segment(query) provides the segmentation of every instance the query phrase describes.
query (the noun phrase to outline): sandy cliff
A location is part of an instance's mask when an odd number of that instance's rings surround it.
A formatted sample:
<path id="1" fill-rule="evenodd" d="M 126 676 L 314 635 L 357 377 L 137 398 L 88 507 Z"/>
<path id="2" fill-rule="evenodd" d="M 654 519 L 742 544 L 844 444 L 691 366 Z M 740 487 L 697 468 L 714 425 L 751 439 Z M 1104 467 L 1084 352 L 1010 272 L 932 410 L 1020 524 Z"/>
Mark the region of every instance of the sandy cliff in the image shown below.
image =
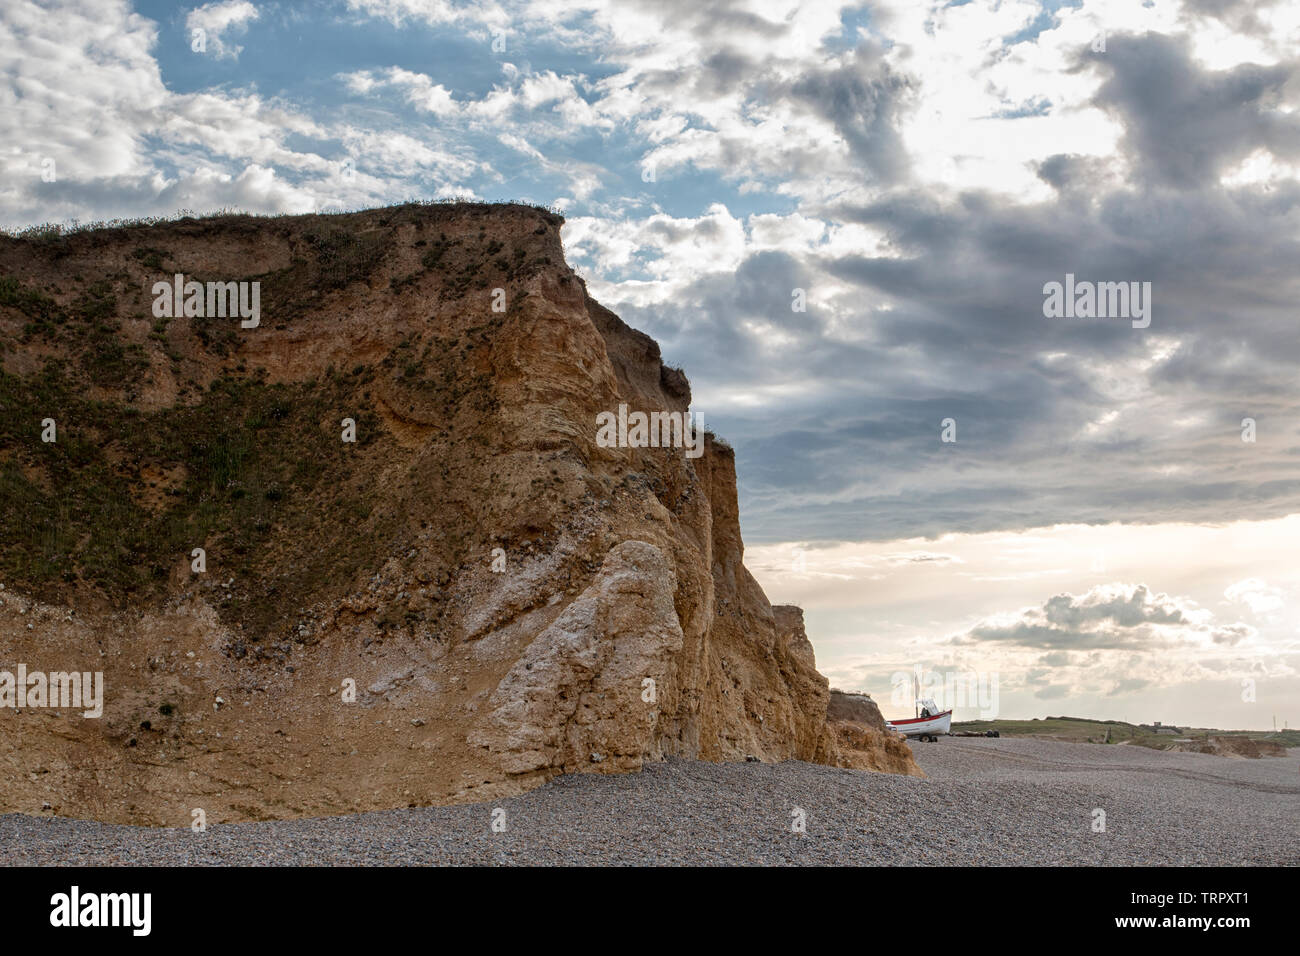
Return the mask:
<path id="1" fill-rule="evenodd" d="M 827 719 L 838 746 L 840 764 L 857 769 L 924 776 L 914 759 L 910 747 L 900 735 L 887 729 L 883 716 L 876 702 L 869 695 L 830 690 L 827 710 Z"/>
<path id="2" fill-rule="evenodd" d="M 684 375 L 662 364 L 657 345 L 593 301 L 563 259 L 559 216 L 525 206 L 406 206 L 331 217 L 225 217 L 0 241 L 0 420 L 0 670 L 104 672 L 104 717 L 88 720 L 65 708 L 0 709 L 0 808 L 183 827 L 200 808 L 212 822 L 475 800 L 518 792 L 562 772 L 624 772 L 665 756 L 864 763 L 843 755 L 825 715 L 830 696 L 795 608 L 772 607 L 743 564 L 732 450 L 711 439 L 698 459 L 677 448 L 599 448 L 595 416 L 615 409 L 685 411 L 691 395 Z M 155 316 L 153 284 L 179 273 L 196 282 L 259 282 L 260 324 L 243 329 L 237 317 Z M 916 766 L 892 749 L 878 768 L 912 773 Z M 55 420 L 56 441 L 41 441 L 45 420 Z M 348 418 L 357 441 L 342 441 Z"/>

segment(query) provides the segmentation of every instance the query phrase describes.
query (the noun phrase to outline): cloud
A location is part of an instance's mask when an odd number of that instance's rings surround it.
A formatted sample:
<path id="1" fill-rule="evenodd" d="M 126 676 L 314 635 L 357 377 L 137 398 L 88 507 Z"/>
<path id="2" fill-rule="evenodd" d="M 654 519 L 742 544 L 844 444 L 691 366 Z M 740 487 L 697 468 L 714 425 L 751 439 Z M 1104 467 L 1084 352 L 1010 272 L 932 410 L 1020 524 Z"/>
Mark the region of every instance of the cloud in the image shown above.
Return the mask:
<path id="1" fill-rule="evenodd" d="M 463 110 L 463 104 L 456 102 L 447 88 L 440 83 L 435 83 L 429 76 L 397 67 L 379 71 L 363 70 L 339 76 L 351 91 L 363 95 L 369 95 L 386 88 L 398 90 L 409 104 L 419 111 L 441 117 L 458 116 Z"/>
<path id="2" fill-rule="evenodd" d="M 258 19 L 261 13 L 249 0 L 225 0 L 225 2 L 208 3 L 191 10 L 186 17 L 186 27 L 191 39 L 191 47 L 201 39 L 206 51 L 217 59 L 225 57 L 237 59 L 242 47 L 230 44 L 225 34 L 229 33 L 240 34 L 246 32 L 249 23 Z"/>
<path id="3" fill-rule="evenodd" d="M 1267 615 L 1284 607 L 1286 602 L 1281 590 L 1270 586 L 1264 581 L 1257 578 L 1247 578 L 1233 584 L 1224 590 L 1224 595 L 1229 601 L 1245 605 L 1254 615 Z"/>
<path id="4" fill-rule="evenodd" d="M 1155 185 L 1187 189 L 1213 184 L 1228 165 L 1261 148 L 1284 160 L 1300 157 L 1300 115 L 1281 109 L 1298 70 L 1295 60 L 1268 67 L 1250 63 L 1219 71 L 1202 70 L 1192 61 L 1187 38 L 1148 34 L 1140 37 L 1120 36 L 1109 39 L 1105 54 L 1092 57 L 1090 62 L 1107 75 L 1093 102 L 1118 116 L 1124 126 L 1124 149 L 1143 179 Z"/>
<path id="5" fill-rule="evenodd" d="M 884 556 L 885 561 L 890 564 L 931 564 L 942 565 L 963 563 L 962 559 L 954 555 L 922 551 L 910 552 L 889 554 Z"/>
<path id="6" fill-rule="evenodd" d="M 714 259 L 725 271 L 708 271 L 708 257 L 656 257 L 640 220 L 576 223 L 570 248 L 581 268 L 616 275 L 632 262 L 655 280 L 593 282 L 594 293 L 659 340 L 670 360 L 686 366 L 703 407 L 737 447 L 748 512 L 761 536 L 857 538 L 1031 527 L 1063 521 L 1132 522 L 1274 517 L 1300 511 L 1300 395 L 1291 384 L 1300 344 L 1288 331 L 1300 281 L 1290 264 L 1300 258 L 1290 221 L 1300 204 L 1300 188 L 1283 183 L 1266 193 L 1253 187 L 1169 196 L 1116 187 L 1077 205 L 1069 196 L 1027 205 L 984 194 L 942 200 L 908 188 L 837 210 L 835 218 L 881 236 L 874 254 L 830 251 L 827 227 L 776 250 L 756 248 L 750 223 L 742 244 Z M 1068 274 L 1099 279 L 1144 279 L 1153 283 L 1153 323 L 1145 333 L 1116 322 L 1045 320 L 1041 285 Z M 1268 435 L 1251 445 L 1241 442 L 1241 419 L 1268 420 Z M 789 311 L 793 287 L 806 289 L 810 306 L 804 315 Z M 957 443 L 940 443 L 940 421 L 957 420 Z M 740 405 L 757 381 L 767 384 L 772 397 Z M 777 386 L 799 387 L 795 400 Z"/>
<path id="7" fill-rule="evenodd" d="M 1254 635 L 1254 629 L 1242 623 L 1215 625 L 1210 613 L 1185 600 L 1150 591 L 1145 585 L 1099 585 L 1080 595 L 1064 593 L 1053 596 L 1041 605 L 990 618 L 954 640 L 958 643 L 993 642 L 1046 650 L 1128 650 L 1151 651 L 1183 645 L 1203 646 L 1207 639 L 1216 644 L 1235 644 Z"/>
<path id="8" fill-rule="evenodd" d="M 408 26 L 412 21 L 438 26 L 451 24 L 502 25 L 510 23 L 510 16 L 503 5 L 491 1 L 462 4 L 449 0 L 348 0 L 348 7 L 355 11 L 362 11 L 371 16 L 384 18 L 398 27 Z"/>
<path id="9" fill-rule="evenodd" d="M 11 52 L 5 68 L 14 78 L 12 100 L 0 114 L 0 136 L 13 147 L 0 155 L 7 187 L 2 196 L 3 223 L 12 226 L 34 222 L 175 214 L 179 210 L 209 211 L 226 208 L 265 213 L 296 213 L 368 206 L 410 198 L 413 193 L 435 196 L 472 194 L 464 177 L 492 174 L 491 165 L 451 152 L 435 130 L 363 127 L 327 116 L 318 119 L 280 99 L 262 96 L 253 89 L 204 89 L 181 93 L 166 86 L 154 55 L 159 27 L 120 2 L 105 2 L 94 8 L 69 6 L 46 9 L 25 2 L 12 5 L 0 27 L 0 43 Z M 187 21 L 220 33 L 256 18 L 257 10 L 247 3 L 199 7 Z M 42 173 L 52 163 L 53 179 Z"/>
<path id="10" fill-rule="evenodd" d="M 1151 682 L 1145 679 L 1139 678 L 1127 678 L 1116 682 L 1112 688 L 1107 692 L 1107 696 L 1114 697 L 1138 691 L 1151 686 Z"/>
<path id="11" fill-rule="evenodd" d="M 865 40 L 850 57 L 823 69 L 806 70 L 783 91 L 829 122 L 847 145 L 850 154 L 876 180 L 892 184 L 906 176 L 908 162 L 899 127 L 907 96 L 915 81 L 906 75 L 894 71 L 884 59 L 879 44 Z"/>

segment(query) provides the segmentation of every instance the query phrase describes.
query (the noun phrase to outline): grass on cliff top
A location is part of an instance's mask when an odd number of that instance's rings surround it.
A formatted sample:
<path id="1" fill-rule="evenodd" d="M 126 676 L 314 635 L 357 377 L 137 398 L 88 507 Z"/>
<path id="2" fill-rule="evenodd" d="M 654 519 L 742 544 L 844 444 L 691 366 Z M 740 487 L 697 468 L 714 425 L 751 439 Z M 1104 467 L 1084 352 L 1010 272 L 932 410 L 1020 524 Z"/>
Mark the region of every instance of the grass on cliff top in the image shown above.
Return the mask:
<path id="1" fill-rule="evenodd" d="M 440 208 L 462 206 L 471 209 L 498 209 L 504 207 L 520 207 L 543 213 L 556 225 L 563 223 L 564 215 L 557 207 L 515 199 L 481 200 L 470 197 L 433 198 L 417 198 L 389 206 L 332 210 L 307 214 L 294 213 L 256 214 L 228 207 L 201 213 L 182 208 L 170 216 L 123 218 L 82 223 L 75 219 L 63 223 L 49 222 L 16 228 L 0 228 L 0 237 L 24 240 L 53 241 L 81 234 L 106 230 L 145 228 L 187 222 L 239 219 L 277 220 L 316 217 L 324 219 L 376 212 L 399 212 L 431 207 Z"/>

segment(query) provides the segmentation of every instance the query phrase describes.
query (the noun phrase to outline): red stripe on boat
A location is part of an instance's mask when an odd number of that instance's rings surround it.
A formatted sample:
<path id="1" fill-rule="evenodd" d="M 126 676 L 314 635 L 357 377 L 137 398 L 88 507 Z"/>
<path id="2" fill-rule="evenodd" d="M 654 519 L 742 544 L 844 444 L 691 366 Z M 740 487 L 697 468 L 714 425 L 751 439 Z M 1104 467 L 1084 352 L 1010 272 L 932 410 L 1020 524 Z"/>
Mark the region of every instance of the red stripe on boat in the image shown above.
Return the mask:
<path id="1" fill-rule="evenodd" d="M 953 713 L 949 710 L 928 717 L 914 718 L 902 720 L 892 720 L 886 722 L 892 725 L 901 725 L 921 723 L 936 720 Z"/>

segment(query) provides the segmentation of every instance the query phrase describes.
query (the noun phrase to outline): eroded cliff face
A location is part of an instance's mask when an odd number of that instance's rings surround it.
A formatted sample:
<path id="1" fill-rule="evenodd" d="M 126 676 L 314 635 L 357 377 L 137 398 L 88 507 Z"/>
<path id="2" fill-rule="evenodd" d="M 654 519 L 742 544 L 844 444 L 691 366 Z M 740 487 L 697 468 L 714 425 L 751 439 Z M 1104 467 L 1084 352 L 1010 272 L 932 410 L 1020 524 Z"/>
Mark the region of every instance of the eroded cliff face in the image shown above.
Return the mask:
<path id="1" fill-rule="evenodd" d="M 405 206 L 342 216 L 192 220 L 0 242 L 0 535 L 0 670 L 103 672 L 103 718 L 88 720 L 68 707 L 0 708 L 0 809 L 183 827 L 200 808 L 210 823 L 487 799 L 533 787 L 560 772 L 622 772 L 670 755 L 715 760 L 842 760 L 826 718 L 828 694 L 796 608 L 772 607 L 742 563 L 733 452 L 713 439 L 695 460 L 678 448 L 600 448 L 595 417 L 626 402 L 632 410 L 685 412 L 691 397 L 686 377 L 662 364 L 657 345 L 594 302 L 563 260 L 559 217 L 527 206 Z M 154 282 L 185 280 L 260 283 L 260 324 L 243 329 L 238 318 L 154 315 Z M 55 421 L 55 441 L 41 441 L 45 420 Z"/>
<path id="2" fill-rule="evenodd" d="M 840 765 L 856 769 L 921 776 L 925 775 L 916 764 L 910 747 L 902 736 L 888 729 L 878 705 L 869 695 L 831 690 L 827 710 L 827 719 L 838 746 L 838 761 Z"/>

